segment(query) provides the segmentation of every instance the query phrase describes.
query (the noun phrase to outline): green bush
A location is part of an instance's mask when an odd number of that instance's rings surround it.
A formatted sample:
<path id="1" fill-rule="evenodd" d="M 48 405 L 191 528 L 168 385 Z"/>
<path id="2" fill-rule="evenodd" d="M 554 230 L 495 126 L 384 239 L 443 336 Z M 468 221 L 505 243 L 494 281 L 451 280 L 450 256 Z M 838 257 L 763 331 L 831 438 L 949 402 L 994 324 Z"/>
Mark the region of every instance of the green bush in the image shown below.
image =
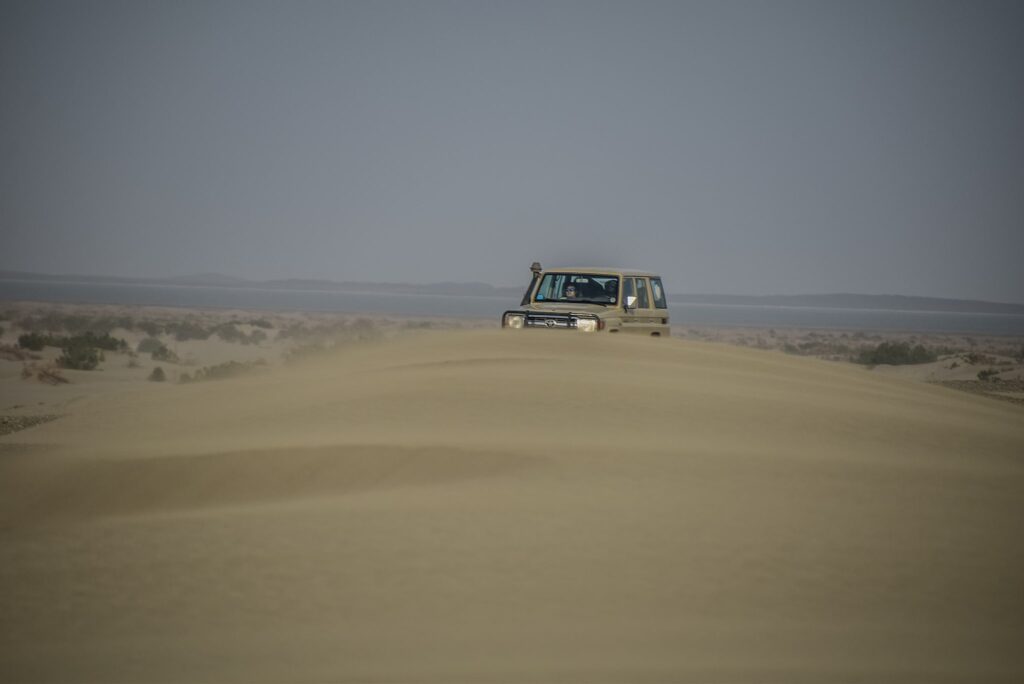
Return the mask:
<path id="1" fill-rule="evenodd" d="M 225 323 L 215 327 L 215 333 L 223 340 L 227 342 L 240 342 L 244 341 L 246 337 L 244 333 L 236 328 L 233 323 Z"/>
<path id="2" fill-rule="evenodd" d="M 257 344 L 265 340 L 267 336 L 263 330 L 257 329 L 248 335 L 239 329 L 232 323 L 226 323 L 218 326 L 214 329 L 218 337 L 227 342 L 238 343 L 245 345 L 252 344 Z"/>
<path id="3" fill-rule="evenodd" d="M 62 355 L 58 360 L 58 364 L 64 368 L 80 370 L 91 370 L 95 369 L 103 358 L 102 353 L 97 349 L 93 347 L 83 346 L 68 346 L 63 349 Z"/>
<path id="4" fill-rule="evenodd" d="M 148 375 L 148 380 L 158 382 L 162 382 L 166 380 L 166 376 L 165 373 L 161 367 L 157 366 L 153 370 L 149 376 Z"/>
<path id="5" fill-rule="evenodd" d="M 141 340 L 137 346 L 137 352 L 142 353 L 151 353 L 159 349 L 165 347 L 161 340 L 156 337 L 151 336 Z"/>
<path id="6" fill-rule="evenodd" d="M 123 339 L 115 338 L 106 333 L 99 335 L 87 330 L 87 332 L 69 337 L 57 336 L 35 332 L 21 335 L 18 341 L 21 347 L 35 351 L 40 351 L 45 346 L 54 346 L 63 348 L 76 347 L 86 347 L 111 351 L 128 351 L 128 345 Z"/>
<path id="7" fill-rule="evenodd" d="M 156 337 L 162 333 L 164 329 L 161 325 L 152 321 L 146 320 L 138 323 L 137 327 L 151 337 Z"/>
<path id="8" fill-rule="evenodd" d="M 179 363 L 179 358 L 176 353 L 165 346 L 161 344 L 159 347 L 151 352 L 151 358 L 155 361 L 161 361 L 173 363 Z"/>
<path id="9" fill-rule="evenodd" d="M 40 351 L 49 344 L 50 336 L 33 332 L 20 335 L 18 339 L 18 346 L 32 351 Z"/>
<path id="10" fill-rule="evenodd" d="M 908 342 L 882 342 L 873 349 L 862 350 L 856 360 L 859 363 L 866 365 L 902 365 L 928 363 L 937 360 L 936 354 L 919 344 L 912 348 Z"/>
<path id="11" fill-rule="evenodd" d="M 62 339 L 60 346 L 90 347 L 110 351 L 116 351 L 121 352 L 128 351 L 129 347 L 126 341 L 122 339 L 113 337 L 108 333 L 97 335 L 90 331 L 71 337 Z"/>
<path id="12" fill-rule="evenodd" d="M 205 328 L 193 321 L 184 321 L 179 323 L 167 326 L 168 331 L 173 333 L 177 341 L 200 340 L 205 340 L 209 338 L 213 331 Z"/>

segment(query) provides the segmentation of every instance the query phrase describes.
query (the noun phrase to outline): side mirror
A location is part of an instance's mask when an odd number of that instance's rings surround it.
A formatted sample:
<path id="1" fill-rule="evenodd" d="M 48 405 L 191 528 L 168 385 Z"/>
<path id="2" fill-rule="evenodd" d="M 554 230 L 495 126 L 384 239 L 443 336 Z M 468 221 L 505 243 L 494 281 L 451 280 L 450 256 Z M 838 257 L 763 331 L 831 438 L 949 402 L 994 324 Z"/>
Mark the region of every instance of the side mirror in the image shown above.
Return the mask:
<path id="1" fill-rule="evenodd" d="M 633 295 L 625 296 L 625 310 L 632 310 L 637 308 L 637 297 Z"/>

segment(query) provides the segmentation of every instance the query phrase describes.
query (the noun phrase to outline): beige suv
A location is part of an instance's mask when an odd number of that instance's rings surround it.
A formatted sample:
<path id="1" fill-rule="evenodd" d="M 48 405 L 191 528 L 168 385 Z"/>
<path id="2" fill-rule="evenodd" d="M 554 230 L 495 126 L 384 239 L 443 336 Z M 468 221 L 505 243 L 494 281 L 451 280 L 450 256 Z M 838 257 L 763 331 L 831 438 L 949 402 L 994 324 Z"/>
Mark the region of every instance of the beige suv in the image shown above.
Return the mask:
<path id="1" fill-rule="evenodd" d="M 623 332 L 666 337 L 670 335 L 669 316 L 664 288 L 660 276 L 648 272 L 611 268 L 558 268 L 545 270 L 536 262 L 531 266 L 532 280 L 521 302 L 521 308 L 504 312 L 501 321 L 503 328 L 518 329 L 543 328 L 576 330 L 586 332 L 606 331 L 612 333 Z"/>

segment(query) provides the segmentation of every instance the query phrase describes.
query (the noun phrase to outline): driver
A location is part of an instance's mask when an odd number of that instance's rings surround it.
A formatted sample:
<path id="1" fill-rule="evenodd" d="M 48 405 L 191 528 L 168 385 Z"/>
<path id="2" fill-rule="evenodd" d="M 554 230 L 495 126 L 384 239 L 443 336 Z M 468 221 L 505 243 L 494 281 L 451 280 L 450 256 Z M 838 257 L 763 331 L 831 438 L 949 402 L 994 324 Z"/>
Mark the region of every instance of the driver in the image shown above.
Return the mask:
<path id="1" fill-rule="evenodd" d="M 612 279 L 607 282 L 604 287 L 604 291 L 610 302 L 615 302 L 617 297 L 617 293 L 618 279 Z"/>
<path id="2" fill-rule="evenodd" d="M 564 299 L 574 299 L 578 297 L 577 291 L 575 285 L 570 284 L 565 287 L 564 294 Z"/>

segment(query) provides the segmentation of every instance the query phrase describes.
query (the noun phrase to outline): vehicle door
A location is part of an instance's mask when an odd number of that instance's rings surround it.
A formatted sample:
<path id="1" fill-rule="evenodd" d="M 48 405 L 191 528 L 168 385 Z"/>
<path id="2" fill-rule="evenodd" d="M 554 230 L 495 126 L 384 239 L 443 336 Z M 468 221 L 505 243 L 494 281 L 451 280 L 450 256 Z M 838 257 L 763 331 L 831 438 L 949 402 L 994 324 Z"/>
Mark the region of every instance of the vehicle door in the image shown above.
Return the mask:
<path id="1" fill-rule="evenodd" d="M 637 325 L 636 330 L 641 334 L 648 335 L 658 331 L 657 324 L 661 322 L 653 307 L 652 298 L 650 294 L 649 279 L 645 277 L 635 277 L 635 287 L 637 299 L 637 307 L 634 313 Z"/>
<path id="2" fill-rule="evenodd" d="M 622 294 L 623 305 L 633 297 L 635 303 L 634 307 L 625 308 L 622 318 L 622 331 L 639 334 L 647 334 L 649 325 L 650 309 L 650 299 L 645 278 L 623 277 Z"/>
<path id="3" fill-rule="evenodd" d="M 660 277 L 653 277 L 649 279 L 652 293 L 652 301 L 654 316 L 652 334 L 658 334 L 666 337 L 670 335 L 670 322 L 666 296 L 662 282 Z"/>

